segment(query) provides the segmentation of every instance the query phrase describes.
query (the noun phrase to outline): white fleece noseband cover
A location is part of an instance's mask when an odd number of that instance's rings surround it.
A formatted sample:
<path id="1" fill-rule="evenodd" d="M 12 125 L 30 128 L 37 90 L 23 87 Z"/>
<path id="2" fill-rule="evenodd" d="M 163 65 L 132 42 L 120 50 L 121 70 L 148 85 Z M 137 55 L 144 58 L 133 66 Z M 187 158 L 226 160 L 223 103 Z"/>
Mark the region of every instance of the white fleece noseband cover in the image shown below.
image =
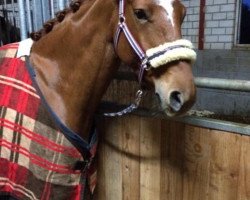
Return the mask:
<path id="1" fill-rule="evenodd" d="M 196 53 L 193 49 L 193 45 L 192 44 L 189 40 L 182 39 L 172 42 L 166 43 L 154 48 L 148 49 L 146 52 L 146 56 L 147 54 L 149 64 L 154 68 L 155 68 L 173 61 L 182 60 L 189 60 L 193 63 L 196 59 Z"/>

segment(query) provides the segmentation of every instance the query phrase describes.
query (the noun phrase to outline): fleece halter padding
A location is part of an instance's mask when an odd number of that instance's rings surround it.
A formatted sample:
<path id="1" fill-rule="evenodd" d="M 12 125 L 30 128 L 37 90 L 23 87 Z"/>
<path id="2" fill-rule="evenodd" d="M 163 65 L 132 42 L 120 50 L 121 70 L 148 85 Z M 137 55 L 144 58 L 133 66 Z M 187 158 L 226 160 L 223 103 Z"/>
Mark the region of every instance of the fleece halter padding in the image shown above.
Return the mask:
<path id="1" fill-rule="evenodd" d="M 165 64 L 169 63 L 173 61 L 182 60 L 189 60 L 193 63 L 196 59 L 196 53 L 193 49 L 193 45 L 192 44 L 189 40 L 182 39 L 172 42 L 166 43 L 154 48 L 148 49 L 146 52 L 147 58 L 148 56 L 148 61 L 151 66 L 151 67 L 156 68 Z"/>

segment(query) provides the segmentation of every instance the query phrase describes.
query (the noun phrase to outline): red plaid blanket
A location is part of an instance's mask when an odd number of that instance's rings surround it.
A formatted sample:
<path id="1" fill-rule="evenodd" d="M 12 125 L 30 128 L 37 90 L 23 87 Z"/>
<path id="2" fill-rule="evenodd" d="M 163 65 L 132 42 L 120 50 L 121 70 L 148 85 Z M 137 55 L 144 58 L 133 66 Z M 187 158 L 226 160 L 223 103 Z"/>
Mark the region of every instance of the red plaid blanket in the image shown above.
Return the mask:
<path id="1" fill-rule="evenodd" d="M 63 200 L 74 200 L 83 199 L 83 195 L 85 188 L 87 178 L 92 192 L 96 181 L 96 172 L 92 167 L 86 172 L 82 173 L 81 171 L 74 168 L 77 162 L 85 160 L 79 152 L 65 137 L 57 128 L 44 108 L 41 103 L 40 98 L 32 85 L 32 82 L 25 66 L 25 62 L 21 59 L 15 57 L 19 43 L 15 43 L 6 46 L 0 47 L 0 195 L 9 195 L 21 200 L 35 200 L 39 199 L 46 200 L 50 199 Z M 92 153 L 95 154 L 97 144 L 93 144 Z"/>

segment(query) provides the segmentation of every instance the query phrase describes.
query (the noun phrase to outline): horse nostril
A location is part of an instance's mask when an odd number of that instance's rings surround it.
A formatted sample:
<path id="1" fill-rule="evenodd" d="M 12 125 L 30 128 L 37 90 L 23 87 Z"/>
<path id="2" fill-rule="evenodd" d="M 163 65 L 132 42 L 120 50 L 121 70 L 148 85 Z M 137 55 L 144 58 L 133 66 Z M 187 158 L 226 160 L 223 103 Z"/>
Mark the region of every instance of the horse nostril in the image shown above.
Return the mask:
<path id="1" fill-rule="evenodd" d="M 180 111 L 181 108 L 183 104 L 182 94 L 181 93 L 177 91 L 174 91 L 170 93 L 170 107 L 171 107 L 173 111 L 177 112 Z"/>

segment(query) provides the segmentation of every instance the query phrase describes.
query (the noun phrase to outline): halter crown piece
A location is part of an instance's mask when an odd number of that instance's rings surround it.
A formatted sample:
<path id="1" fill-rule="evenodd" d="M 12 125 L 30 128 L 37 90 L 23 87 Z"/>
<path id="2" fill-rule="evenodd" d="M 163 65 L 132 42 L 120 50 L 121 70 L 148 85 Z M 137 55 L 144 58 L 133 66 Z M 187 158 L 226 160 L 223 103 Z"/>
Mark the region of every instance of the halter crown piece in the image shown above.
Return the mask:
<path id="1" fill-rule="evenodd" d="M 151 68 L 157 68 L 163 65 L 174 61 L 181 60 L 189 60 L 193 63 L 196 59 L 196 53 L 193 49 L 192 43 L 188 40 L 184 39 L 180 39 L 173 42 L 168 42 L 147 50 L 146 53 L 144 51 L 136 41 L 130 31 L 126 23 L 126 19 L 124 14 L 125 8 L 125 0 L 119 0 L 119 20 L 117 28 L 114 39 L 114 44 L 116 51 L 117 49 L 121 32 L 123 32 L 130 45 L 135 52 L 138 56 L 141 62 L 140 69 L 138 76 L 139 87 L 141 87 L 143 76 L 145 70 L 149 70 Z M 134 110 L 138 108 L 143 94 L 143 90 L 139 89 L 136 94 L 136 98 L 135 102 L 125 109 L 119 112 L 115 113 L 104 113 L 104 116 L 114 117 L 117 116 L 121 116 L 125 114 L 130 113 Z"/>

